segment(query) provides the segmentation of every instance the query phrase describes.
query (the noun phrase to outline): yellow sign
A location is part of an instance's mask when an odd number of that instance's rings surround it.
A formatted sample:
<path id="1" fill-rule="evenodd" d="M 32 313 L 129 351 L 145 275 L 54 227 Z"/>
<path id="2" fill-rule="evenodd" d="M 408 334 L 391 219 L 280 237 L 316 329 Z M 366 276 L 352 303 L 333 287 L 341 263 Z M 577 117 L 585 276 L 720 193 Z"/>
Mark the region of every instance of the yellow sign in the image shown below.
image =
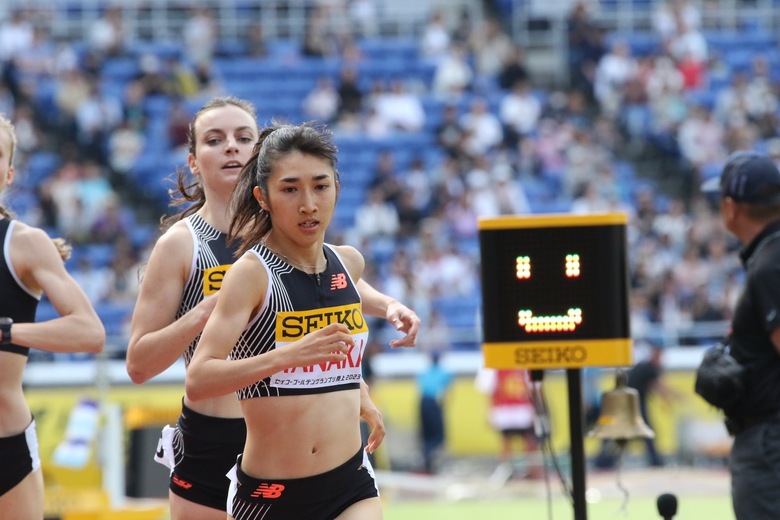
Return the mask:
<path id="1" fill-rule="evenodd" d="M 607 214 L 506 216 L 479 220 L 482 281 L 483 352 L 486 366 L 494 368 L 575 368 L 589 366 L 623 366 L 632 364 L 628 304 L 628 274 L 626 244 L 627 215 L 620 213 Z"/>

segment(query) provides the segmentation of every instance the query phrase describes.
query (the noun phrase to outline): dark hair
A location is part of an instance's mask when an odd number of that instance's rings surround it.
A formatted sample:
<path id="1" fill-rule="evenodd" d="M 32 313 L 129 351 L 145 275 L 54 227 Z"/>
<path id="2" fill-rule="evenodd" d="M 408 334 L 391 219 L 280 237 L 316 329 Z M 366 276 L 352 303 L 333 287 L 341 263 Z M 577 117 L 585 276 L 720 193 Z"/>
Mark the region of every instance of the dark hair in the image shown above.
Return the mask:
<path id="1" fill-rule="evenodd" d="M 180 167 L 176 173 L 176 188 L 168 190 L 171 199 L 170 206 L 175 207 L 189 204 L 187 208 L 173 215 L 165 216 L 161 218 L 160 230 L 164 231 L 176 222 L 198 211 L 206 203 L 206 195 L 198 179 L 193 179 L 187 167 Z M 187 135 L 189 153 L 196 157 L 196 149 L 195 126 L 201 115 L 210 110 L 230 106 L 235 106 L 243 110 L 256 121 L 257 117 L 255 107 L 251 102 L 232 96 L 224 96 L 211 99 L 198 110 L 190 122 Z"/>
<path id="2" fill-rule="evenodd" d="M 299 125 L 279 124 L 274 121 L 271 126 L 261 131 L 259 139 L 252 156 L 239 174 L 239 178 L 231 197 L 232 219 L 229 230 L 229 240 L 240 240 L 240 245 L 236 255 L 240 255 L 252 246 L 262 240 L 272 228 L 273 224 L 267 211 L 261 209 L 253 194 L 254 187 L 258 186 L 264 197 L 268 200 L 268 179 L 277 161 L 292 152 L 297 151 L 326 160 L 333 168 L 337 187 L 339 183 L 339 173 L 336 167 L 337 159 L 337 148 L 333 142 L 331 132 L 323 126 L 316 126 L 309 122 Z"/>

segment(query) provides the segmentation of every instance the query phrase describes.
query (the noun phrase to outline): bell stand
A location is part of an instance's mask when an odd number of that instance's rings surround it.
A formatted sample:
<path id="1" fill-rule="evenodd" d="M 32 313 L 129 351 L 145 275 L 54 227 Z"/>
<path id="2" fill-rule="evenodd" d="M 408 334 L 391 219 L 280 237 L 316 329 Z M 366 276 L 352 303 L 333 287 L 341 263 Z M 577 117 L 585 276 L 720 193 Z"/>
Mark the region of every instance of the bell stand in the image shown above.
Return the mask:
<path id="1" fill-rule="evenodd" d="M 582 397 L 582 376 L 580 368 L 566 368 L 569 409 L 570 450 L 572 481 L 572 497 L 574 520 L 587 520 L 586 489 L 586 470 L 584 444 L 584 417 Z"/>
<path id="2" fill-rule="evenodd" d="M 584 416 L 582 398 L 582 377 L 580 368 L 566 369 L 567 381 L 567 388 L 569 407 L 570 446 L 572 489 L 572 500 L 574 516 L 574 520 L 587 520 L 586 493 L 586 470 L 584 446 Z M 531 381 L 541 382 L 543 378 L 543 370 L 530 370 Z"/>

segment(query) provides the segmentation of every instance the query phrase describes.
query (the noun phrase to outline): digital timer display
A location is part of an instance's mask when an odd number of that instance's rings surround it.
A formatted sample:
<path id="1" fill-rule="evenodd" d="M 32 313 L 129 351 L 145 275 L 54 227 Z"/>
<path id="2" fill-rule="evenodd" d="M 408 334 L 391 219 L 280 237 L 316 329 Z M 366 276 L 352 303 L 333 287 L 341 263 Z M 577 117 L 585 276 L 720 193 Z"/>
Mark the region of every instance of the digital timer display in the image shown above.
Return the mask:
<path id="1" fill-rule="evenodd" d="M 497 368 L 525 367 L 530 368 L 564 368 L 588 366 L 618 366 L 631 364 L 631 349 L 628 307 L 628 277 L 626 253 L 626 218 L 625 214 L 611 213 L 594 215 L 560 215 L 514 216 L 480 220 L 480 250 L 481 254 L 483 347 L 486 365 Z"/>

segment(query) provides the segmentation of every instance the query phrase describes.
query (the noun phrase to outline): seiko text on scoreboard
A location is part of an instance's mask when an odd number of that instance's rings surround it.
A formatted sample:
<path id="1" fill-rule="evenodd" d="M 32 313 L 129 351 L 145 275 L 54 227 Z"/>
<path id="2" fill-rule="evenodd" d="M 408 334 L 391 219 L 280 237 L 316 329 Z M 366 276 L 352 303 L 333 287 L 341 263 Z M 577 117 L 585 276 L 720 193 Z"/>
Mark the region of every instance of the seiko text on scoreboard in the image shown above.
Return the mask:
<path id="1" fill-rule="evenodd" d="M 626 242 L 626 216 L 620 212 L 607 214 L 510 216 L 479 220 L 482 283 L 483 351 L 486 366 L 496 368 L 526 367 L 531 368 L 572 368 L 590 366 L 626 366 L 632 363 L 628 303 L 628 276 Z"/>

